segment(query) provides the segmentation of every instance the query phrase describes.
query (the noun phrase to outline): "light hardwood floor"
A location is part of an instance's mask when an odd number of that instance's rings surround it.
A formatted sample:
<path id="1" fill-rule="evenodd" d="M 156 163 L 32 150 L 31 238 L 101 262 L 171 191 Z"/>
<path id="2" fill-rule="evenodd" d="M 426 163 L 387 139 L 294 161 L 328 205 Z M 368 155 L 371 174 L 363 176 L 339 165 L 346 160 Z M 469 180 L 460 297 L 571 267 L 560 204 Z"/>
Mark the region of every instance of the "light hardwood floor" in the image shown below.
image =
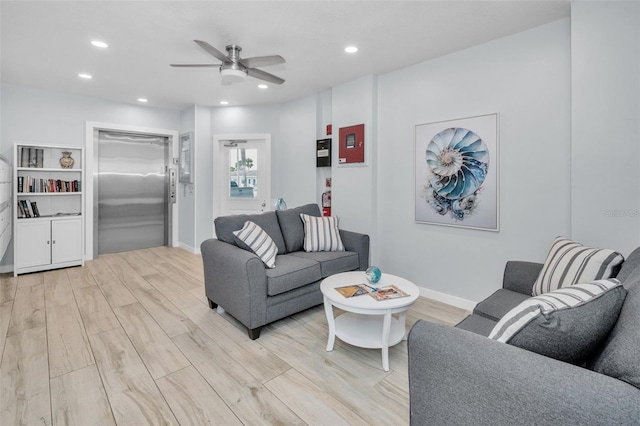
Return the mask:
<path id="1" fill-rule="evenodd" d="M 409 423 L 406 341 L 389 349 L 391 371 L 382 371 L 380 351 L 350 347 L 337 339 L 334 351 L 326 353 L 327 323 L 321 305 L 265 327 L 259 339 L 251 342 L 244 328 L 232 318 L 209 309 L 204 292 L 201 257 L 180 249 L 162 247 L 103 256 L 78 267 L 12 277 L 4 274 L 0 279 L 0 342 L 2 353 L 0 368 L 0 425 L 145 425 L 178 424 L 185 425 L 288 424 L 333 425 L 343 424 L 398 425 Z M 408 312 L 407 327 L 419 319 L 449 324 L 457 323 L 468 312 L 422 298 Z"/>

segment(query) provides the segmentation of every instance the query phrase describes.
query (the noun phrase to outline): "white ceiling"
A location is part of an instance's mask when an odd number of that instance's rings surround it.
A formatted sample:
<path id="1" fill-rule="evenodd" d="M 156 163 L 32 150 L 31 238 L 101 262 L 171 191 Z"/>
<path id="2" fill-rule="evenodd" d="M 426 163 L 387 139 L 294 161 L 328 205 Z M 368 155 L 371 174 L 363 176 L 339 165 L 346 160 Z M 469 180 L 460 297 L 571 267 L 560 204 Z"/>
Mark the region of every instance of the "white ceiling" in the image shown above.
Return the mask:
<path id="1" fill-rule="evenodd" d="M 381 74 L 570 16 L 570 1 L 211 1 L 1 1 L 1 77 L 3 83 L 39 88 L 136 104 L 139 97 L 148 98 L 150 106 L 180 109 L 192 104 L 214 106 L 227 99 L 231 105 L 278 103 L 319 92 L 367 74 Z M 222 51 L 227 44 L 238 44 L 243 48 L 242 57 L 280 54 L 287 63 L 262 69 L 285 79 L 285 84 L 263 90 L 256 88 L 259 81 L 251 78 L 240 84 L 222 85 L 217 68 L 189 69 L 170 68 L 169 63 L 220 63 L 194 43 L 192 39 L 202 39 Z M 89 45 L 93 39 L 103 40 L 111 46 L 105 51 Z M 358 54 L 347 55 L 342 49 L 351 44 L 359 46 Z M 93 80 L 83 80 L 76 76 L 81 72 L 93 74 Z"/>

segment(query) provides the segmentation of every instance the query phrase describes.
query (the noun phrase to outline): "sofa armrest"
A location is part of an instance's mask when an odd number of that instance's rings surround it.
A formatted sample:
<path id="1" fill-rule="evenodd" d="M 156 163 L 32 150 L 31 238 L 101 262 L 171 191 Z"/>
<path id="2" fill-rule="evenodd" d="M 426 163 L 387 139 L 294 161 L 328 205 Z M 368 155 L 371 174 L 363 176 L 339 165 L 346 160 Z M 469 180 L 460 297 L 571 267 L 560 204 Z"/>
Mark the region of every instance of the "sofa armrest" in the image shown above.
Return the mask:
<path id="1" fill-rule="evenodd" d="M 448 326 L 420 321 L 412 327 L 408 339 L 410 411 L 412 425 L 436 424 L 441 425 L 506 425 L 611 424 L 637 424 L 640 417 L 640 390 L 622 381 L 484 337 L 467 331 Z"/>
<path id="2" fill-rule="evenodd" d="M 369 265 L 369 237 L 368 235 L 340 229 L 339 231 L 341 239 L 346 250 L 356 252 L 359 254 L 359 270 L 363 271 L 367 269 Z"/>
<path id="3" fill-rule="evenodd" d="M 505 266 L 503 281 L 503 288 L 513 291 L 529 295 L 533 294 L 532 293 L 533 286 L 544 264 L 524 261 L 508 261 Z"/>
<path id="4" fill-rule="evenodd" d="M 201 250 L 204 269 L 205 291 L 209 300 L 219 305 L 247 327 L 253 329 L 266 324 L 266 313 L 267 281 L 264 263 L 253 253 L 217 239 L 211 238 L 202 242 Z"/>

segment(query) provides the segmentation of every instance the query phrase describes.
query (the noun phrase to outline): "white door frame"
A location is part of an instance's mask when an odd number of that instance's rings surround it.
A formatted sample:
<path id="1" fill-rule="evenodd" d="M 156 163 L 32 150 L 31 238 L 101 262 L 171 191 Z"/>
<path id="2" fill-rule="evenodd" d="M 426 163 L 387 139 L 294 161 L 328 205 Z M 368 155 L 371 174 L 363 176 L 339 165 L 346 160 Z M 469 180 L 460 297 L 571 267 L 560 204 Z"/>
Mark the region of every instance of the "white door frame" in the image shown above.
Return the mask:
<path id="1" fill-rule="evenodd" d="M 265 197 L 267 205 L 265 210 L 269 210 L 271 202 L 270 198 L 271 194 L 271 180 L 272 175 L 271 168 L 271 134 L 267 133 L 236 133 L 232 134 L 217 134 L 213 135 L 213 147 L 212 145 L 213 159 L 212 164 L 214 169 L 212 174 L 213 182 L 213 189 L 214 193 L 212 210 L 214 219 L 220 216 L 221 212 L 221 207 L 219 204 L 219 197 L 228 191 L 228 181 L 219 178 L 221 172 L 217 168 L 222 161 L 221 156 L 223 151 L 221 142 L 232 140 L 264 140 L 265 146 L 265 155 L 264 162 L 269 164 L 270 175 L 270 184 Z"/>
<path id="2" fill-rule="evenodd" d="M 97 167 L 94 167 L 94 134 L 96 130 L 122 131 L 124 132 L 154 134 L 168 137 L 170 141 L 170 161 L 169 167 L 173 167 L 173 159 L 178 158 L 179 132 L 175 130 L 162 129 L 127 125 L 110 123 L 87 121 L 85 129 L 85 157 L 82 164 L 87 166 L 85 168 L 85 181 L 82 189 L 85 194 L 85 204 L 84 208 L 85 216 L 85 236 L 84 259 L 89 260 L 94 258 L 93 248 L 94 244 L 93 238 L 94 232 L 94 173 L 97 173 Z M 179 228 L 179 217 L 178 217 L 180 197 L 176 197 L 176 202 L 171 205 L 171 215 L 172 219 L 170 237 L 168 244 L 174 247 L 178 247 L 179 236 L 178 232 Z"/>

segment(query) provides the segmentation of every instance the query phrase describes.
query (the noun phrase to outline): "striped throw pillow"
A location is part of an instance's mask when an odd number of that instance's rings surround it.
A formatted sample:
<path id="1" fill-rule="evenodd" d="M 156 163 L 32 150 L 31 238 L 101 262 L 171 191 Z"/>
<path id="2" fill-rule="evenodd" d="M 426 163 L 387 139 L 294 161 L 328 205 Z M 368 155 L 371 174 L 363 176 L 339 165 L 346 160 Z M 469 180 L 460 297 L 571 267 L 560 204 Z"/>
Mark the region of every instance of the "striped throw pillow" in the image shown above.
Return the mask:
<path id="1" fill-rule="evenodd" d="M 339 217 L 317 217 L 304 214 L 299 214 L 304 223 L 304 240 L 303 247 L 306 252 L 329 251 L 345 251 L 339 232 Z"/>
<path id="2" fill-rule="evenodd" d="M 232 232 L 236 237 L 247 245 L 265 264 L 269 268 L 275 268 L 275 261 L 278 250 L 276 244 L 266 232 L 258 225 L 251 221 L 246 221 L 242 229 Z"/>
<path id="3" fill-rule="evenodd" d="M 532 295 L 537 296 L 561 288 L 584 282 L 609 278 L 613 275 L 614 270 L 623 262 L 624 258 L 620 253 L 607 249 L 600 249 L 587 247 L 563 237 L 557 237 L 554 241 L 548 254 L 542 269 L 535 282 L 532 289 Z"/>
<path id="4" fill-rule="evenodd" d="M 489 338 L 572 364 L 580 365 L 587 361 L 603 345 L 617 321 L 626 297 L 627 292 L 617 279 L 609 279 L 580 284 L 563 288 L 526 300 L 507 313 L 496 325 L 490 334 Z"/>

